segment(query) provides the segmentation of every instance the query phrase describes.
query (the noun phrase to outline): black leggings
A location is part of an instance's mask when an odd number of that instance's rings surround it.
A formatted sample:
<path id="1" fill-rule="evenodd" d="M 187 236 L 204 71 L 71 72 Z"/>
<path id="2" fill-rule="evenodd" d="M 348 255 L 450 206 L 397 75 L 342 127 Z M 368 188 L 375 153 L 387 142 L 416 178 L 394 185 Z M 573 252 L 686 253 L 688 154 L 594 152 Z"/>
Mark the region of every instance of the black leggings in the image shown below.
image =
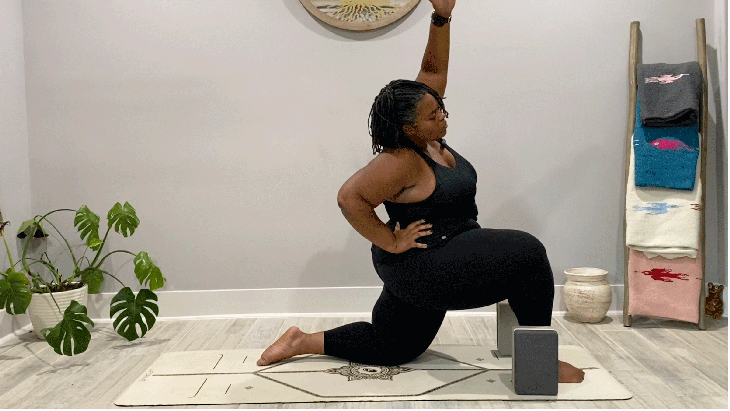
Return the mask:
<path id="1" fill-rule="evenodd" d="M 528 233 L 516 230 L 479 228 L 459 233 L 442 246 L 409 259 L 404 259 L 386 264 L 375 263 L 376 271 L 385 284 L 372 312 L 372 323 L 358 322 L 344 325 L 324 332 L 324 350 L 326 354 L 362 364 L 377 365 L 398 365 L 411 361 L 426 351 L 439 330 L 447 310 L 462 310 L 488 306 L 507 299 L 521 326 L 551 326 L 554 291 L 554 279 L 545 248 L 539 240 Z"/>

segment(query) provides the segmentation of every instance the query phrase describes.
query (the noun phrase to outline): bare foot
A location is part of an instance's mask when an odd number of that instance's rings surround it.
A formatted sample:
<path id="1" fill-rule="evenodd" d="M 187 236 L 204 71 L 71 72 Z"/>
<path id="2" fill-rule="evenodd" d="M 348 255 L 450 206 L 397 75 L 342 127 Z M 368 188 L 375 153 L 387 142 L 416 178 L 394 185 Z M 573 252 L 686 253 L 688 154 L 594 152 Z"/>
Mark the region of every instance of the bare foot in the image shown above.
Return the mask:
<path id="1" fill-rule="evenodd" d="M 257 361 L 257 365 L 262 366 L 277 362 L 299 354 L 298 350 L 301 341 L 305 335 L 298 327 L 292 326 L 275 342 L 262 353 L 261 358 Z"/>
<path id="2" fill-rule="evenodd" d="M 559 379 L 559 383 L 579 383 L 583 381 L 585 374 L 583 370 L 579 369 L 568 363 L 559 360 L 559 368 L 558 373 Z"/>

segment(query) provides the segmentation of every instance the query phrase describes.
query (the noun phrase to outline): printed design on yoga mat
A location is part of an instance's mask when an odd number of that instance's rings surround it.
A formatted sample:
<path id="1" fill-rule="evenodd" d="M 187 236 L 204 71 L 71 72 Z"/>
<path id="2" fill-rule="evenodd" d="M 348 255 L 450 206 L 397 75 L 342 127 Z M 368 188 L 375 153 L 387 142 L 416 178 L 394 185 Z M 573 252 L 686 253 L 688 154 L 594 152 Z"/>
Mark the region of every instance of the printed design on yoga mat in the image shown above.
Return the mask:
<path id="1" fill-rule="evenodd" d="M 441 360 L 437 366 L 431 367 L 425 364 L 412 367 L 390 366 L 373 366 L 350 362 L 347 366 L 335 368 L 319 369 L 319 357 L 310 355 L 275 364 L 268 368 L 252 374 L 280 384 L 292 389 L 320 398 L 373 397 L 387 397 L 422 396 L 488 372 L 497 370 L 456 360 L 447 356 L 442 356 L 432 351 L 430 355 Z M 413 374 L 411 382 L 407 387 L 394 385 L 390 389 L 397 390 L 391 393 L 374 395 L 362 392 L 362 380 L 393 381 L 392 376 L 403 373 Z M 339 375 L 348 377 L 348 381 L 361 381 L 354 385 L 341 386 L 334 381 L 328 385 L 314 375 L 323 373 Z M 415 383 L 430 372 L 438 372 L 443 373 L 439 379 L 429 379 L 420 383 Z M 311 373 L 311 379 L 301 375 Z M 384 386 L 380 390 L 389 391 Z M 497 381 L 491 378 L 491 382 Z"/>
<path id="2" fill-rule="evenodd" d="M 677 80 L 681 78 L 683 76 L 688 76 L 691 74 L 683 74 L 675 75 L 665 74 L 661 76 L 651 77 L 645 78 L 645 83 L 656 82 L 663 84 L 667 84 L 672 83 Z"/>
<path id="3" fill-rule="evenodd" d="M 644 207 L 638 206 L 634 206 L 634 211 L 646 211 L 648 215 L 653 215 L 666 214 L 670 208 L 678 208 L 681 206 L 666 203 L 662 202 L 648 202 L 649 205 Z"/>
<path id="4" fill-rule="evenodd" d="M 393 376 L 414 370 L 412 368 L 397 366 L 375 366 L 350 362 L 349 365 L 338 368 L 324 370 L 325 373 L 338 374 L 348 377 L 348 381 L 367 379 L 393 380 Z"/>

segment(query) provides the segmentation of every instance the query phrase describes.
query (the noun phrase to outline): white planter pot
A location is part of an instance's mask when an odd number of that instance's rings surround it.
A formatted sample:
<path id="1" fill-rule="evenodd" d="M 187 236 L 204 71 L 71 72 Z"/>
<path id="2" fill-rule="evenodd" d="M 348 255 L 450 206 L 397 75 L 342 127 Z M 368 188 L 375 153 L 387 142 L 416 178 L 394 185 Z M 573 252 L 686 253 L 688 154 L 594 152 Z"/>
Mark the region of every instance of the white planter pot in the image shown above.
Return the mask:
<path id="1" fill-rule="evenodd" d="M 612 296 L 611 288 L 606 279 L 607 271 L 596 268 L 583 267 L 581 268 L 572 268 L 564 271 L 567 277 L 564 289 L 564 298 L 569 314 L 577 320 L 581 322 L 593 323 L 598 322 L 604 319 L 611 304 Z"/>
<path id="2" fill-rule="evenodd" d="M 41 333 L 42 329 L 55 327 L 63 318 L 63 314 L 70 305 L 73 300 L 87 307 L 88 295 L 88 285 L 84 284 L 82 288 L 61 292 L 54 292 L 52 299 L 50 293 L 33 293 L 31 301 L 28 307 L 27 312 L 30 318 L 34 331 L 41 339 L 45 339 Z M 55 304 L 53 298 L 55 298 Z"/>

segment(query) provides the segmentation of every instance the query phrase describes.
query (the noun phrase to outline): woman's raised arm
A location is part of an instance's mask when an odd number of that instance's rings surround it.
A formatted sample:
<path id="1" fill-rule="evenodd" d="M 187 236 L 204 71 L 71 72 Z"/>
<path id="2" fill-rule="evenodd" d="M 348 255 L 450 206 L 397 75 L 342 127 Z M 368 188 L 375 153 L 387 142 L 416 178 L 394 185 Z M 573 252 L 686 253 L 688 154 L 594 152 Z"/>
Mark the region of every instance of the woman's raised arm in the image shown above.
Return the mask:
<path id="1" fill-rule="evenodd" d="M 438 92 L 441 97 L 444 96 L 447 80 L 450 45 L 450 19 L 456 0 L 430 0 L 434 8 L 434 14 L 430 27 L 429 36 L 420 71 L 416 81 L 426 84 Z"/>

